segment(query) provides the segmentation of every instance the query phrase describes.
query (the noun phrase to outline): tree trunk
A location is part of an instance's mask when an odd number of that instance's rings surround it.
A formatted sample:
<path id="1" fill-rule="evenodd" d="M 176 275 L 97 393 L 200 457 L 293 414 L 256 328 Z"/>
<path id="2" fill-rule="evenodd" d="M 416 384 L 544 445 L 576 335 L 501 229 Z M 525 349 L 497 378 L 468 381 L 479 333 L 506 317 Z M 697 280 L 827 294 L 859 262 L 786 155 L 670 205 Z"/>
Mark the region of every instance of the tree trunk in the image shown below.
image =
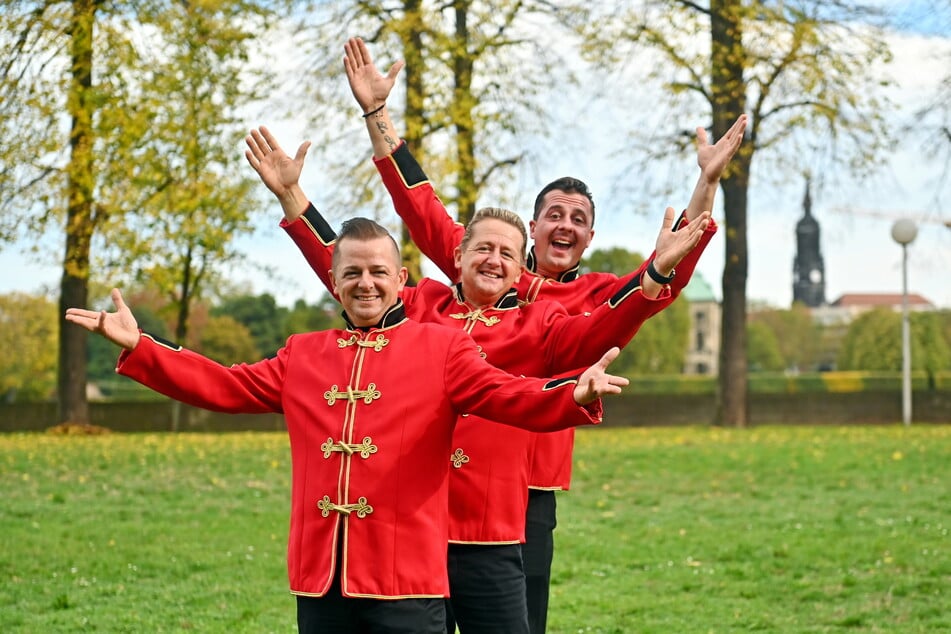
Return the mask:
<path id="1" fill-rule="evenodd" d="M 87 369 L 87 331 L 67 323 L 64 317 L 67 307 L 87 307 L 91 239 L 94 230 L 93 203 L 92 111 L 94 107 L 92 97 L 93 37 L 96 6 L 95 0 L 74 0 L 70 34 L 71 76 L 67 107 L 71 118 L 70 157 L 67 167 L 67 198 L 66 239 L 59 305 L 60 313 L 59 359 L 57 385 L 59 410 L 58 415 L 59 422 L 89 424 L 89 413 L 86 395 Z"/>
<path id="2" fill-rule="evenodd" d="M 425 158 L 422 143 L 425 133 L 425 106 L 426 88 L 424 80 L 425 70 L 423 31 L 426 22 L 422 19 L 421 0 L 404 0 L 404 13 L 409 27 L 404 39 L 403 56 L 406 63 L 403 72 L 406 90 L 405 125 L 405 141 L 419 164 L 425 166 Z M 421 253 L 412 240 L 408 230 L 404 225 L 401 232 L 401 247 L 403 263 L 408 270 L 410 284 L 414 284 L 422 278 L 421 261 Z"/>
<path id="3" fill-rule="evenodd" d="M 717 412 L 715 423 L 729 426 L 745 427 L 748 420 L 748 390 L 746 324 L 746 284 L 748 268 L 747 229 L 747 198 L 750 166 L 752 157 L 752 142 L 742 145 L 722 182 L 725 217 L 725 257 L 722 287 L 723 294 Z M 711 85 L 714 139 L 719 139 L 745 109 L 746 103 L 743 73 L 746 63 L 742 39 L 743 8 L 740 0 L 712 0 L 710 4 L 712 44 L 711 49 Z"/>
<path id="4" fill-rule="evenodd" d="M 729 426 L 745 427 L 748 421 L 747 343 L 746 330 L 746 302 L 747 256 L 746 223 L 747 201 L 747 185 L 737 175 L 722 181 L 723 186 L 726 232 L 726 255 L 722 280 L 722 308 L 718 403 L 716 423 Z"/>
<path id="5" fill-rule="evenodd" d="M 453 65 L 454 83 L 452 108 L 455 122 L 458 171 L 456 179 L 458 219 L 460 223 L 467 224 L 476 211 L 477 188 L 475 171 L 473 106 L 471 82 L 472 78 L 473 62 L 468 50 L 469 36 L 467 21 L 469 4 L 468 0 L 456 0 L 453 4 L 455 16 L 455 46 L 453 52 Z"/>

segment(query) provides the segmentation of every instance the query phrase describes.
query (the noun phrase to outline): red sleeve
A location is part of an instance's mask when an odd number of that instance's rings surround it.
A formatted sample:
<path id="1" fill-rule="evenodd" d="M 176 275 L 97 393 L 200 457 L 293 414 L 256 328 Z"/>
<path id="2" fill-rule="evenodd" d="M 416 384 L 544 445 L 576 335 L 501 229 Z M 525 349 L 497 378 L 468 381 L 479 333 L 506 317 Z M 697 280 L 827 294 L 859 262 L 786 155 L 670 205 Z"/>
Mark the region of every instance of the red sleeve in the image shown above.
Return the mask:
<path id="1" fill-rule="evenodd" d="M 333 294 L 332 286 L 329 275 L 336 238 L 335 233 L 313 205 L 309 205 L 304 214 L 294 221 L 289 222 L 282 220 L 280 225 L 288 234 L 297 246 L 310 266 L 327 289 Z"/>
<path id="2" fill-rule="evenodd" d="M 681 261 L 675 268 L 676 274 L 670 285 L 675 299 L 687 285 L 692 277 L 700 257 L 717 231 L 718 227 L 712 217 L 709 223 L 698 243 Z M 682 216 L 677 226 L 677 230 L 679 230 L 688 223 L 686 217 Z"/>
<path id="3" fill-rule="evenodd" d="M 252 364 L 243 364 L 226 367 L 208 358 L 156 337 L 144 333 L 133 351 L 124 350 L 118 359 L 116 371 L 120 374 L 131 378 L 155 391 L 187 404 L 214 411 L 230 413 L 283 413 L 281 393 L 284 382 L 286 347 L 279 350 L 276 357 Z"/>
<path id="4" fill-rule="evenodd" d="M 599 360 L 603 354 L 613 347 L 622 348 L 628 344 L 646 320 L 670 305 L 674 298 L 666 286 L 656 298 L 649 298 L 643 294 L 639 276 L 632 278 L 615 292 L 613 296 L 590 312 L 569 316 L 562 310 L 555 311 L 550 308 L 551 302 L 537 303 L 531 309 L 548 308 L 546 332 L 551 333 L 546 339 L 546 363 L 553 372 L 563 372 L 576 368 L 589 366 Z"/>
<path id="5" fill-rule="evenodd" d="M 455 265 L 454 248 L 461 243 L 465 228 L 451 218 L 422 169 L 403 142 L 388 156 L 373 160 L 390 195 L 395 208 L 407 228 L 414 243 L 452 282 L 459 281 L 459 273 Z"/>
<path id="6" fill-rule="evenodd" d="M 676 274 L 670 285 L 674 298 L 678 297 L 681 292 L 690 281 L 700 257 L 715 234 L 718 228 L 712 217 L 698 243 L 681 261 L 675 268 Z M 683 212 L 676 222 L 673 230 L 677 232 L 690 223 Z M 647 263 L 654 259 L 657 253 L 653 251 L 638 270 L 642 271 L 646 269 Z"/>
<path id="7" fill-rule="evenodd" d="M 480 356 L 478 349 L 469 336 L 459 331 L 456 335 L 445 364 L 446 384 L 450 399 L 460 413 L 470 413 L 492 421 L 534 431 L 554 431 L 574 426 L 601 423 L 603 412 L 600 399 L 582 407 L 575 403 L 573 395 L 578 376 L 555 379 L 516 377 L 491 365 Z M 545 412 L 545 416 L 538 416 L 539 411 Z"/>

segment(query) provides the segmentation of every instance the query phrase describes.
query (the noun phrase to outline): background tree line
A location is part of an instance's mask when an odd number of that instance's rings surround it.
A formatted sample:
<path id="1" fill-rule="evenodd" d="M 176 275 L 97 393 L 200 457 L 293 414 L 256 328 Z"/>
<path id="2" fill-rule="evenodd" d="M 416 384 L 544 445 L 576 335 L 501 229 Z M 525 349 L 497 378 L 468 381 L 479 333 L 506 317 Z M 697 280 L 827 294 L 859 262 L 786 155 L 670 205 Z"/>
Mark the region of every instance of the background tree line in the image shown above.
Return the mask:
<path id="1" fill-rule="evenodd" d="M 59 308 L 90 305 L 90 283 L 103 280 L 141 285 L 175 307 L 171 332 L 187 342 L 198 302 L 222 285 L 222 270 L 237 257 L 233 239 L 248 230 L 261 205 L 235 147 L 246 131 L 240 114 L 269 94 L 288 111 L 306 112 L 324 133 L 321 170 L 347 184 L 341 199 L 325 201 L 344 209 L 373 209 L 382 192 L 364 153 L 352 152 L 354 128 L 338 124 L 354 115 L 340 72 L 340 47 L 346 35 L 363 34 L 380 60 L 406 59 L 401 98 L 402 133 L 451 208 L 464 222 L 480 200 L 506 204 L 508 175 L 545 158 L 532 155 L 528 138 L 579 134 L 565 127 L 563 97 L 570 88 L 587 98 L 636 104 L 643 91 L 664 97 L 648 107 L 659 116 L 651 131 L 619 129 L 632 169 L 687 158 L 693 151 L 682 122 L 707 121 L 715 139 L 744 111 L 751 115 L 749 139 L 721 185 L 726 220 L 719 422 L 745 425 L 748 333 L 746 328 L 747 198 L 754 159 L 788 174 L 835 163 L 866 173 L 879 163 L 890 140 L 876 64 L 889 59 L 882 29 L 886 17 L 881 3 L 807 0 L 784 2 L 653 0 L 607 5 L 570 0 L 343 0 L 339 1 L 193 0 L 10 0 L 0 11 L 0 41 L 8 52 L 0 68 L 0 240 L 63 238 Z M 86 422 L 87 336 L 58 319 L 57 396 L 62 421 Z M 947 111 L 940 102 L 921 118 L 937 129 L 946 129 Z M 284 53 L 277 64 L 250 63 L 271 48 Z M 406 243 L 407 266 L 419 276 L 419 255 Z M 596 85 L 587 79 L 596 71 L 615 72 L 614 80 Z M 632 58 L 650 70 L 629 82 Z M 644 197 L 656 195 L 658 184 L 645 181 Z M 948 12 L 948 2 L 935 0 L 934 9 Z M 281 67 L 281 78 L 265 69 Z"/>
<path id="2" fill-rule="evenodd" d="M 814 372 L 818 370 L 841 370 L 901 372 L 900 313 L 882 308 L 865 313 L 846 326 L 820 326 L 813 321 L 807 308 L 797 304 L 790 309 L 761 307 L 750 312 L 747 325 L 749 343 L 748 362 L 751 372 Z M 298 299 L 291 307 L 278 305 L 271 294 L 226 294 L 213 302 L 199 301 L 193 308 L 188 336 L 184 344 L 224 364 L 256 361 L 275 352 L 291 334 L 342 326 L 339 305 L 327 294 L 315 305 Z M 0 396 L 7 401 L 43 401 L 55 396 L 57 304 L 46 296 L 17 293 L 0 296 L 0 344 L 9 352 L 0 358 Z M 683 370 L 689 339 L 690 302 L 682 297 L 669 308 L 647 321 L 613 366 L 618 373 L 631 377 L 679 374 Z M 932 387 L 937 372 L 951 371 L 951 311 L 911 313 L 913 371 L 924 373 Z M 143 397 L 151 393 L 113 372 L 118 351 L 102 338 L 90 340 L 87 365 L 89 380 L 106 398 Z M 151 287 L 127 294 L 142 328 L 154 334 L 174 340 L 178 307 Z M 615 248 L 593 251 L 582 265 L 588 270 L 623 272 L 635 268 L 643 261 L 642 255 Z"/>

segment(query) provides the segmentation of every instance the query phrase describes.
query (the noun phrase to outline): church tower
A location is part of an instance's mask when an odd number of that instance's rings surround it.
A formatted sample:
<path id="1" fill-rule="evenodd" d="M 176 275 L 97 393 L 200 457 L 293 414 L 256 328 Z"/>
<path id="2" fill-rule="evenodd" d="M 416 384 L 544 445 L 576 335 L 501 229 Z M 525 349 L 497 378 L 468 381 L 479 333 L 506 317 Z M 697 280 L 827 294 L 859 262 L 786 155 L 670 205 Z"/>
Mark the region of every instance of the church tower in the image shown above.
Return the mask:
<path id="1" fill-rule="evenodd" d="M 819 224 L 811 213 L 810 183 L 807 179 L 805 195 L 803 203 L 804 215 L 798 222 L 796 226 L 797 252 L 794 260 L 793 279 L 793 302 L 800 302 L 809 307 L 817 307 L 825 304 L 825 283 L 824 264 L 820 249 L 819 230 Z"/>

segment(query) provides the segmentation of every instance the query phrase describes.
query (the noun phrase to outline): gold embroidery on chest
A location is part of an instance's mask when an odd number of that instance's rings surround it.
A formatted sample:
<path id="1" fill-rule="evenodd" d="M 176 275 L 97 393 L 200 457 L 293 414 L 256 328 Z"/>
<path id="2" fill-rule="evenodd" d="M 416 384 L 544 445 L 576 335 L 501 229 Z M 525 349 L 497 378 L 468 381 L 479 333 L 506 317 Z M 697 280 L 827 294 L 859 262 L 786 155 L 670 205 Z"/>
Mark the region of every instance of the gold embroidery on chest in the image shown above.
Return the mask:
<path id="1" fill-rule="evenodd" d="M 367 503 L 367 498 L 361 496 L 356 504 L 347 504 L 339 505 L 331 502 L 329 496 L 325 495 L 322 499 L 317 502 L 317 508 L 320 509 L 322 517 L 328 517 L 331 512 L 337 512 L 348 517 L 352 513 L 356 513 L 357 517 L 362 519 L 373 512 L 373 507 Z"/>
<path id="2" fill-rule="evenodd" d="M 333 406 L 337 401 L 345 399 L 354 404 L 358 399 L 362 399 L 368 406 L 372 401 L 381 398 L 381 392 L 376 389 L 375 383 L 369 383 L 366 390 L 353 390 L 349 385 L 345 391 L 339 391 L 336 384 L 332 385 L 330 389 L 324 393 L 324 397 L 328 402 L 328 406 Z"/>
<path id="3" fill-rule="evenodd" d="M 329 458 L 332 452 L 340 452 L 349 456 L 359 452 L 360 458 L 367 459 L 371 455 L 377 453 L 378 447 L 372 443 L 371 437 L 366 436 L 360 444 L 350 444 L 342 442 L 335 442 L 332 438 L 328 438 L 321 446 L 324 458 Z"/>
<path id="4" fill-rule="evenodd" d="M 467 313 L 454 313 L 449 315 L 452 319 L 466 320 L 466 327 L 471 328 L 476 322 L 480 322 L 486 325 L 486 327 L 490 327 L 500 323 L 501 319 L 496 316 L 486 317 L 483 313 L 483 309 L 479 308 Z"/>
<path id="5" fill-rule="evenodd" d="M 338 348 L 345 348 L 354 345 L 365 348 L 370 348 L 379 353 L 390 341 L 381 333 L 376 336 L 375 340 L 360 340 L 356 334 L 347 339 L 339 338 L 337 340 Z"/>
<path id="6" fill-rule="evenodd" d="M 462 448 L 457 448 L 451 457 L 451 461 L 454 468 L 461 468 L 465 464 L 469 462 L 470 460 L 469 456 L 465 455 Z"/>

